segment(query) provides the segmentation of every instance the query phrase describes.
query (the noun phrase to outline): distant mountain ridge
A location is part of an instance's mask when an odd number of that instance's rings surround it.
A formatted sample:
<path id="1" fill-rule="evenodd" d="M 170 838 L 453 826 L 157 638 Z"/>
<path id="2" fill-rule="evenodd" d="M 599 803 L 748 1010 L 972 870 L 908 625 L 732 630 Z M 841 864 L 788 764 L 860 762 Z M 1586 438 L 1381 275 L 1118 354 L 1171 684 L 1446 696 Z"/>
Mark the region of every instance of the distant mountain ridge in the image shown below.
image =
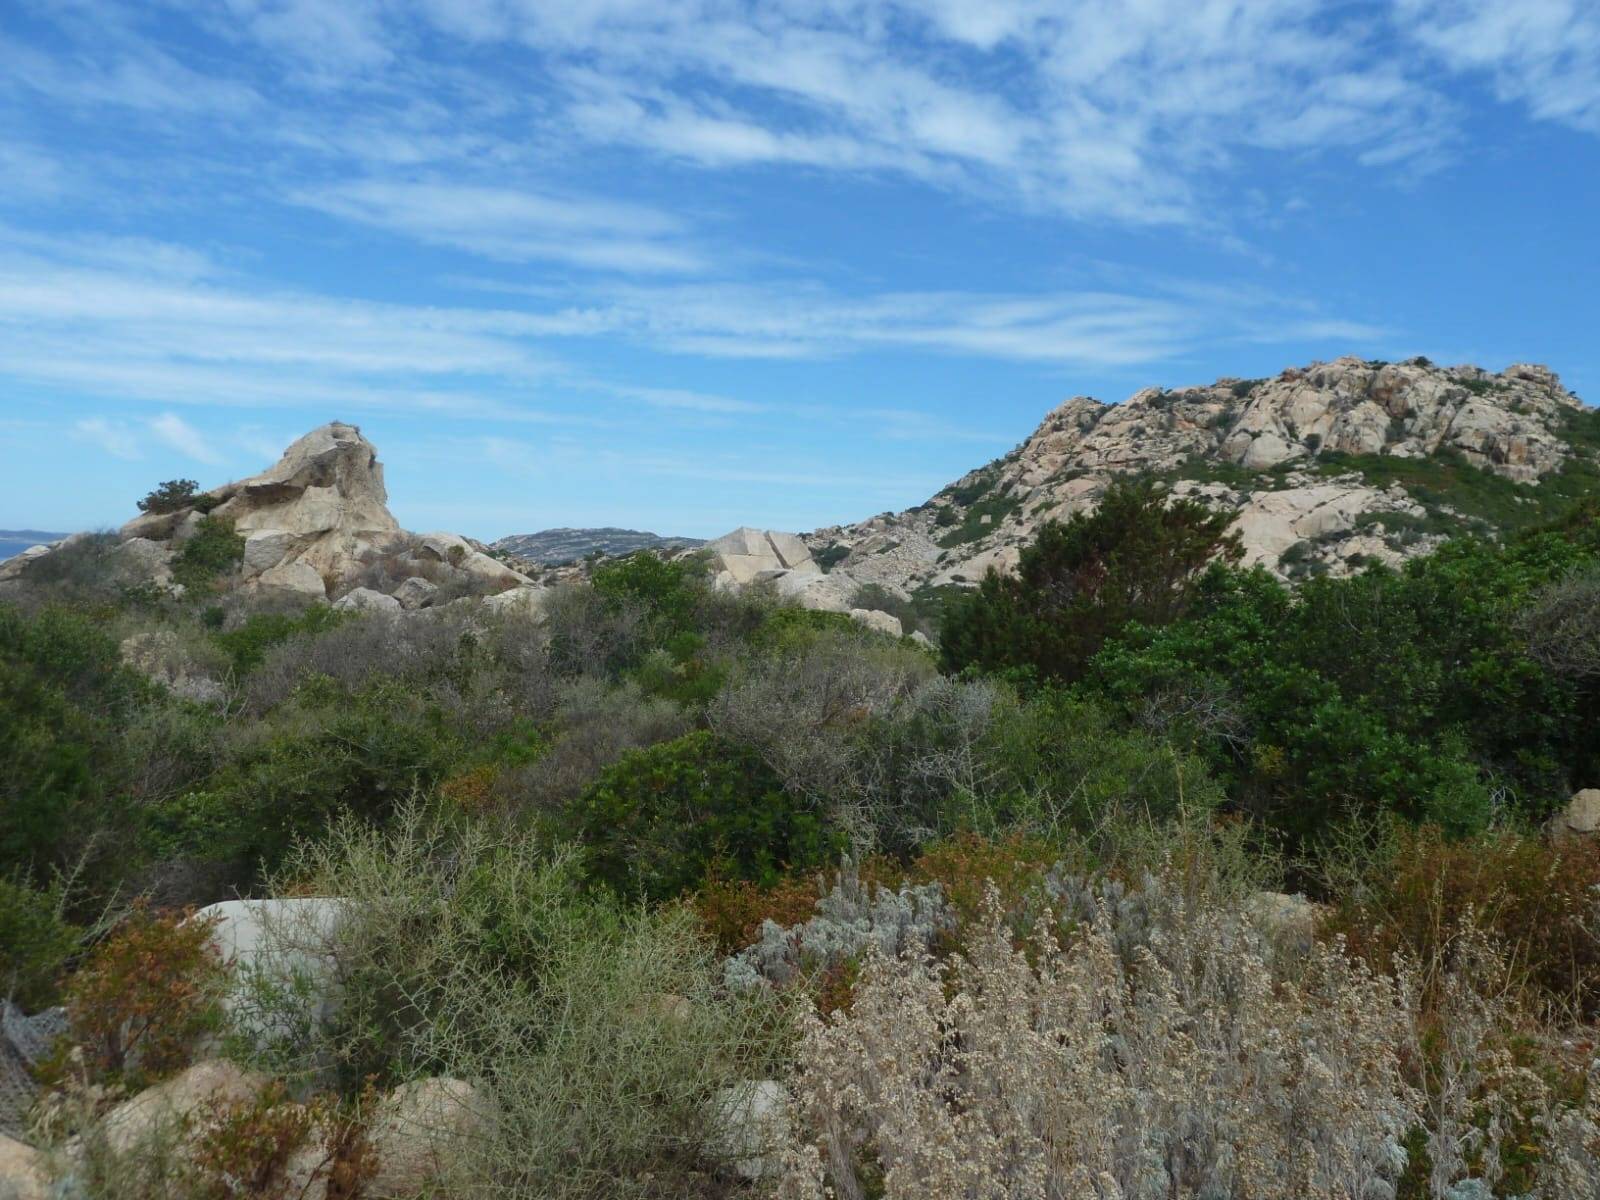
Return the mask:
<path id="1" fill-rule="evenodd" d="M 651 532 L 609 527 L 595 528 L 558 528 L 504 537 L 492 543 L 492 549 L 547 566 L 564 564 L 580 560 L 596 552 L 609 556 L 624 555 L 645 549 L 676 551 L 705 545 L 704 539 L 659 535 Z"/>
<path id="2" fill-rule="evenodd" d="M 1169 482 L 1174 493 L 1234 513 L 1246 558 L 1287 579 L 1349 574 L 1372 562 L 1399 564 L 1461 531 L 1500 533 L 1550 517 L 1579 496 L 1600 494 L 1600 411 L 1586 406 L 1545 366 L 1517 363 L 1496 374 L 1475 366 L 1442 367 L 1422 358 L 1395 364 L 1350 357 L 1292 368 L 1265 379 L 1222 378 L 1206 386 L 1143 389 L 1117 405 L 1078 395 L 1051 411 L 1031 436 L 1009 453 L 956 480 L 920 506 L 803 535 L 819 563 L 906 595 L 947 586 L 974 586 L 991 566 L 1007 572 L 1043 523 L 1095 507 L 1112 477 L 1148 473 Z"/>

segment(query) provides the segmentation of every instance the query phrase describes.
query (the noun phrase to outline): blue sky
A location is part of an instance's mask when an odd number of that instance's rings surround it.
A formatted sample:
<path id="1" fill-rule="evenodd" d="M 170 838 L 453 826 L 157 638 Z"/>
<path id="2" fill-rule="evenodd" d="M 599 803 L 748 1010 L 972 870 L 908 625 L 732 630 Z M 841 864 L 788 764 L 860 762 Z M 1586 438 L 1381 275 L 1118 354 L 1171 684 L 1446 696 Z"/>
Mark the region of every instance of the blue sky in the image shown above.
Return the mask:
<path id="1" fill-rule="evenodd" d="M 72 529 L 118 523 L 157 479 L 192 475 L 208 485 L 261 469 L 299 432 L 333 418 L 359 423 L 380 449 L 401 523 L 491 537 L 550 526 L 615 524 L 710 536 L 742 523 L 800 530 L 904 507 L 1018 442 L 1062 399 L 1250 375 L 1341 353 L 1483 364 L 1546 361 L 1579 393 L 1600 397 L 1595 277 L 1600 261 L 1600 7 L 1591 0 L 1419 0 L 1321 4 L 1308 0 L 785 0 L 756 4 L 717 0 L 140 0 L 7 0 L 0 26 L 0 525 Z"/>

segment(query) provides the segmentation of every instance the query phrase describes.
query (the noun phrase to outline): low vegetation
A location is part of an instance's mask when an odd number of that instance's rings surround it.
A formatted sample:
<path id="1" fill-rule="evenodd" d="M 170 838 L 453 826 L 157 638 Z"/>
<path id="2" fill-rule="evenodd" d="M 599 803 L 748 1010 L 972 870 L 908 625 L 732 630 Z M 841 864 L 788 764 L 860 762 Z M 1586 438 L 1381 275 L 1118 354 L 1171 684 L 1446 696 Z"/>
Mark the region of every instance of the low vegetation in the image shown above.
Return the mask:
<path id="1" fill-rule="evenodd" d="M 26 1011 L 64 1003 L 71 1031 L 47 1066 L 31 1137 L 49 1149 L 62 1193 L 86 1198 L 284 1196 L 297 1151 L 315 1142 L 334 1196 L 382 1195 L 384 1097 L 427 1080 L 454 1080 L 483 1100 L 472 1135 L 450 1140 L 412 1194 L 601 1197 L 1239 1196 L 1259 1200 L 1582 1196 L 1600 1177 L 1600 1083 L 1591 1060 L 1600 1005 L 1600 843 L 1543 830 L 1576 789 L 1600 785 L 1599 514 L 1592 503 L 1494 541 L 1460 535 L 1404 567 L 1286 585 L 1240 566 L 1225 522 L 1144 480 L 1115 486 L 1095 515 L 1044 527 L 1015 576 L 904 607 L 938 637 L 937 651 L 748 591 L 717 592 L 698 561 L 639 553 L 555 592 L 539 621 L 464 601 L 410 614 L 333 613 L 214 586 L 237 536 L 209 515 L 198 522 L 184 599 L 157 598 L 93 573 L 93 548 L 0 607 L 0 987 Z M 338 917 L 309 948 L 337 982 L 335 1006 L 303 978 L 281 986 L 221 962 L 193 908 L 234 896 L 338 898 Z M 198 1055 L 230 1057 L 268 1083 L 132 1149 L 107 1141 L 104 1114 L 129 1092 L 181 1073 Z"/>

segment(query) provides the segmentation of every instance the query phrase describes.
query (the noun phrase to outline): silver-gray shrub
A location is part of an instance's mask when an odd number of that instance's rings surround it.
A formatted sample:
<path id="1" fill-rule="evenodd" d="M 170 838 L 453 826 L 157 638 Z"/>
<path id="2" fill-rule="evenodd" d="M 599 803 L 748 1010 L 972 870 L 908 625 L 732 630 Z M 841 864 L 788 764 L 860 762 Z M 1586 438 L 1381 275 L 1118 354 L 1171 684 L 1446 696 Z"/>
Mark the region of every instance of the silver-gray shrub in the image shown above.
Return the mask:
<path id="1" fill-rule="evenodd" d="M 297 889 L 341 897 L 346 915 L 324 945 L 308 948 L 331 964 L 336 1006 L 320 1016 L 315 997 L 280 988 L 263 996 L 268 1011 L 252 1014 L 252 1028 L 283 1033 L 256 1053 L 258 1061 L 309 1086 L 333 1083 L 354 1091 L 369 1074 L 387 1082 L 439 1074 L 469 1080 L 485 1094 L 488 1118 L 479 1135 L 459 1146 L 442 1194 L 570 1198 L 709 1194 L 719 1168 L 714 1101 L 720 1090 L 779 1071 L 788 1027 L 778 994 L 732 995 L 722 985 L 720 960 L 686 908 L 640 911 L 587 895 L 573 854 L 479 824 L 442 827 L 414 804 L 404 806 L 386 832 L 342 821 L 323 842 L 303 847 L 284 875 Z"/>
<path id="2" fill-rule="evenodd" d="M 782 987 L 861 955 L 870 947 L 887 957 L 927 952 L 937 935 L 954 927 L 954 918 L 939 884 L 908 885 L 893 889 L 862 881 L 854 864 L 846 864 L 827 893 L 816 902 L 816 914 L 795 926 L 783 927 L 769 919 L 762 924 L 758 942 L 728 959 L 723 972 L 730 988 L 742 991 L 769 985 Z"/>

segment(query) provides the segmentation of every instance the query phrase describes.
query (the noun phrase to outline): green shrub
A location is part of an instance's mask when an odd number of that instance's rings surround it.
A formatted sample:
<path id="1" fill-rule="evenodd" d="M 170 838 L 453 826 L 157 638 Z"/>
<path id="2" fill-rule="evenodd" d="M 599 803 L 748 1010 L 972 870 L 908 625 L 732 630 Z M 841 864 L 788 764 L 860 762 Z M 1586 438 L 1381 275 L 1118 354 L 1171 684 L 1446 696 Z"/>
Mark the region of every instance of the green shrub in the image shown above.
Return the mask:
<path id="1" fill-rule="evenodd" d="M 294 996 L 263 994 L 285 1017 L 269 1024 L 288 1035 L 264 1051 L 266 1064 L 307 1082 L 335 1082 L 351 1095 L 370 1078 L 385 1082 L 436 1074 L 471 1080 L 498 1115 L 481 1136 L 451 1147 L 439 1193 L 446 1195 L 524 1197 L 542 1200 L 717 1195 L 710 1102 L 721 1088 L 778 1073 L 788 1025 L 770 997 L 730 994 L 722 985 L 722 963 L 685 905 L 645 911 L 587 891 L 580 856 L 521 835 L 498 836 L 478 822 L 440 824 L 408 804 L 386 832 L 343 820 L 318 841 L 300 846 L 279 886 L 346 898 L 345 917 L 325 946 L 341 984 L 341 1005 L 321 1022 Z"/>
<path id="2" fill-rule="evenodd" d="M 694 889 L 714 866 L 727 878 L 772 882 L 787 867 L 806 867 L 824 862 L 841 847 L 838 837 L 829 831 L 815 807 L 786 793 L 777 777 L 754 753 L 702 731 L 625 755 L 576 800 L 571 817 L 572 831 L 589 851 L 593 876 L 620 894 L 666 899 Z"/>
<path id="3" fill-rule="evenodd" d="M 1075 514 L 1067 523 L 1047 522 L 1022 554 L 1016 575 L 1003 576 L 991 568 L 977 592 L 948 606 L 941 635 L 942 660 L 948 670 L 1030 667 L 1046 678 L 1076 680 L 1104 640 L 1132 620 L 1156 627 L 1182 614 L 1208 563 L 1218 557 L 1235 560 L 1242 552 L 1236 536 L 1225 533 L 1232 516 L 1213 512 L 1193 500 L 1171 502 L 1161 486 L 1149 480 L 1113 481 L 1093 515 Z"/>
<path id="4" fill-rule="evenodd" d="M 163 482 L 136 503 L 140 512 L 153 515 L 175 512 L 195 505 L 198 483 L 191 479 L 175 479 Z"/>
<path id="5" fill-rule="evenodd" d="M 204 516 L 191 536 L 186 540 L 173 560 L 171 569 L 174 580 L 196 596 L 209 594 L 219 576 L 234 569 L 243 560 L 244 538 L 235 532 L 232 521 L 225 518 Z"/>
<path id="6" fill-rule="evenodd" d="M 314 679 L 302 686 L 295 703 L 258 728 L 203 787 L 185 792 L 154 809 L 147 818 L 147 845 L 155 857 L 210 864 L 238 884 L 249 884 L 263 867 L 271 871 L 297 838 L 313 836 L 343 814 L 381 823 L 413 792 L 431 790 L 465 754 L 464 742 L 447 727 L 443 712 L 426 697 L 398 682 L 378 683 L 352 696 L 325 680 L 320 685 Z"/>
<path id="7" fill-rule="evenodd" d="M 78 945 L 82 931 L 67 923 L 61 916 L 62 898 L 57 891 L 43 892 L 0 876 L 0 997 L 9 998 L 29 1012 L 57 1003 L 57 980 L 63 967 Z"/>
<path id="8" fill-rule="evenodd" d="M 257 613 L 250 616 L 237 628 L 215 634 L 215 641 L 229 657 L 232 670 L 236 679 L 247 675 L 262 663 L 271 648 L 301 634 L 314 636 L 338 624 L 345 615 L 330 607 L 318 603 L 299 615 L 284 613 Z"/>
<path id="9" fill-rule="evenodd" d="M 156 702 L 152 687 L 120 663 L 117 644 L 100 620 L 58 608 L 46 608 L 30 617 L 11 607 L 0 606 L 0 742 L 6 765 L 0 773 L 0 873 L 17 871 L 37 877 L 73 863 L 110 828 L 126 827 L 131 815 L 113 804 L 119 784 L 127 778 L 130 765 L 123 746 L 123 729 L 142 704 Z"/>
<path id="10" fill-rule="evenodd" d="M 1293 594 L 1261 572 L 1215 572 L 1200 591 L 1190 617 L 1161 629 L 1134 627 L 1109 643 L 1095 661 L 1090 686 L 1118 701 L 1130 717 L 1148 719 L 1153 704 L 1179 715 L 1177 735 L 1193 739 L 1227 781 L 1235 800 L 1301 836 L 1350 814 L 1391 812 L 1440 824 L 1458 834 L 1473 832 L 1506 809 L 1538 820 L 1600 767 L 1600 754 L 1583 732 L 1596 715 L 1600 691 L 1554 675 L 1531 658 L 1515 617 L 1546 582 L 1564 576 L 1590 555 L 1580 532 L 1527 535 L 1504 545 L 1460 538 L 1398 572 L 1373 568 L 1356 577 L 1310 581 Z"/>

